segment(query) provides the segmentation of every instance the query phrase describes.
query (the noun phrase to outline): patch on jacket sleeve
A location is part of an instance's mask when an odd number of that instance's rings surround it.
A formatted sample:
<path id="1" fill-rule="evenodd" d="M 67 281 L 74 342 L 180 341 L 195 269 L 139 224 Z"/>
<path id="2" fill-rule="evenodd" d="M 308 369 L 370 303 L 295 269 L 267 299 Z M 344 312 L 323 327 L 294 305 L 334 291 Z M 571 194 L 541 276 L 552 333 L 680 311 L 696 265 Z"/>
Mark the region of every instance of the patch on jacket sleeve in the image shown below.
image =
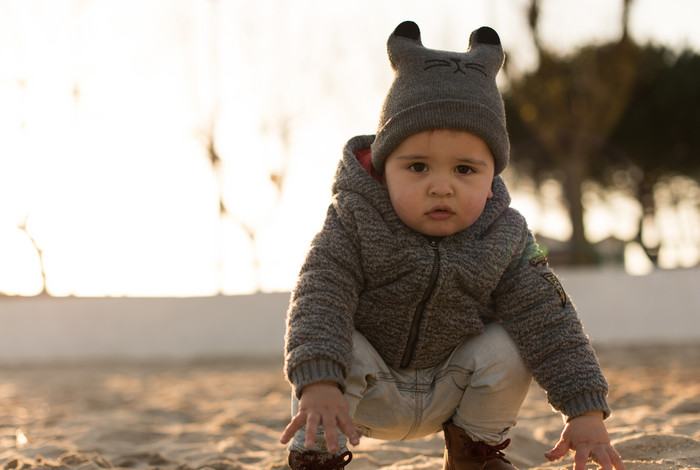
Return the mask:
<path id="1" fill-rule="evenodd" d="M 551 273 L 545 273 L 541 275 L 555 287 L 559 294 L 562 303 L 562 307 L 566 306 L 567 297 L 562 285 L 556 276 L 556 275 L 550 272 Z"/>
<path id="2" fill-rule="evenodd" d="M 530 264 L 536 267 L 539 266 L 546 266 L 548 263 L 547 255 L 545 250 L 538 246 L 537 251 L 534 256 L 530 260 Z"/>

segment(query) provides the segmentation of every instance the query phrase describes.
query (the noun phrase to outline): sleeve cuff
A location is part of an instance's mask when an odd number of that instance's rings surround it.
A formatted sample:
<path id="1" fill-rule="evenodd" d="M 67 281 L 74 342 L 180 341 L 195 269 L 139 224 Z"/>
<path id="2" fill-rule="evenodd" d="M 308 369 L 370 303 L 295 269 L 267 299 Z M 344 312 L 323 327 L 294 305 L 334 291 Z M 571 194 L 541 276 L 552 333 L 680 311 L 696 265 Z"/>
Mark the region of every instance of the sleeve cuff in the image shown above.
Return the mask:
<path id="1" fill-rule="evenodd" d="M 611 411 L 608 405 L 605 392 L 600 391 L 598 392 L 593 392 L 575 397 L 567 402 L 562 406 L 561 411 L 565 416 L 566 422 L 586 412 L 598 410 L 603 411 L 605 420 L 610 416 Z"/>
<path id="2" fill-rule="evenodd" d="M 303 388 L 308 385 L 321 381 L 330 381 L 338 383 L 342 392 L 345 393 L 345 374 L 343 368 L 339 363 L 332 361 L 306 361 L 301 363 L 291 371 L 290 380 L 294 388 L 294 394 L 299 400 Z"/>

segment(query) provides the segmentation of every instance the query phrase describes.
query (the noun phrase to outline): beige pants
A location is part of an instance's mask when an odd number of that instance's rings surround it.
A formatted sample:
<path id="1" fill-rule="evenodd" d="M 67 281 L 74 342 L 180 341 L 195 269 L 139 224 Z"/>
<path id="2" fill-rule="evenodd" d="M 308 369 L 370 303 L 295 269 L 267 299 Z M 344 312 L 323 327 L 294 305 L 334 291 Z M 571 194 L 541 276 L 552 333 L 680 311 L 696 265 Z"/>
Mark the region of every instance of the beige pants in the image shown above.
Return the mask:
<path id="1" fill-rule="evenodd" d="M 368 437 L 387 440 L 404 440 L 428 435 L 439 431 L 444 422 L 451 420 L 473 439 L 495 445 L 504 441 L 510 428 L 515 425 L 520 408 L 529 389 L 532 377 L 522 361 L 515 345 L 500 324 L 489 324 L 482 335 L 469 339 L 455 349 L 449 357 L 436 367 L 424 369 L 394 369 L 387 366 L 372 345 L 358 332 L 353 333 L 353 359 L 346 386 L 346 395 L 355 425 Z M 305 433 L 303 428 L 295 436 L 289 448 L 303 451 Z M 317 449 L 324 449 L 325 441 L 319 428 Z M 339 432 L 339 447 L 345 448 L 346 438 Z M 297 415 L 298 401 L 293 397 L 292 414 Z"/>

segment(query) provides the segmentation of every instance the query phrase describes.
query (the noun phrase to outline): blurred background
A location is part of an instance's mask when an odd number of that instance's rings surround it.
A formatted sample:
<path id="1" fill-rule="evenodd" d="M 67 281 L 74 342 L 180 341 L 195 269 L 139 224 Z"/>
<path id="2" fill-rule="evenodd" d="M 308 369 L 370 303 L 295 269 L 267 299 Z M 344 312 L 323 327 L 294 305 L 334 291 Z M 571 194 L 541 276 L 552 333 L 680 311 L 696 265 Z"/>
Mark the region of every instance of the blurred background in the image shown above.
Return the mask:
<path id="1" fill-rule="evenodd" d="M 289 396 L 281 375 L 288 296 L 312 238 L 321 226 L 330 200 L 331 183 L 344 143 L 354 135 L 375 133 L 381 105 L 392 79 L 386 53 L 387 36 L 405 19 L 418 22 L 426 47 L 465 51 L 471 31 L 488 24 L 498 31 L 508 58 L 498 83 L 504 95 L 512 144 L 511 164 L 504 174 L 517 207 L 527 218 L 577 309 L 610 380 L 614 427 L 608 429 L 631 468 L 697 468 L 700 408 L 697 361 L 700 343 L 700 0 L 0 0 L 0 464 L 2 470 L 131 468 L 190 469 L 279 468 L 286 454 L 277 439 L 288 418 Z M 541 395 L 526 402 L 512 447 L 520 468 L 535 466 L 558 436 L 562 426 Z M 423 439 L 417 447 L 367 447 L 353 463 L 368 469 L 400 459 L 392 468 L 428 468 L 427 457 L 439 468 L 443 445 L 439 437 L 433 452 Z"/>
<path id="2" fill-rule="evenodd" d="M 381 104 L 392 78 L 386 55 L 386 38 L 406 18 L 418 22 L 427 48 L 466 50 L 469 32 L 485 24 L 498 30 L 508 57 L 499 81 L 506 103 L 512 146 L 511 164 L 505 175 L 515 202 L 548 252 L 554 267 L 614 267 L 636 276 L 700 264 L 700 185 L 700 3 L 693 0 L 473 0 L 450 1 L 192 0 L 0 0 L 0 296 L 183 297 L 290 291 L 311 239 L 320 227 L 329 201 L 331 180 L 345 140 L 355 135 L 374 133 Z"/>

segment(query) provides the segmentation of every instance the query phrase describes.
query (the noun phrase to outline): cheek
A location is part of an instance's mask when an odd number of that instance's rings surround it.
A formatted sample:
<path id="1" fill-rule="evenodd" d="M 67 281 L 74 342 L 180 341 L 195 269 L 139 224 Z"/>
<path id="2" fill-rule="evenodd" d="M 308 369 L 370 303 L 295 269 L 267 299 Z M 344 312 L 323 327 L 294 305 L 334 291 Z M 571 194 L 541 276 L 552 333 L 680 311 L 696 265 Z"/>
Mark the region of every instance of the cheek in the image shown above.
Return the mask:
<path id="1" fill-rule="evenodd" d="M 406 207 L 410 207 L 411 204 L 410 199 L 410 195 L 404 191 L 390 191 L 390 200 L 393 206 L 397 213 L 404 211 Z"/>
<path id="2" fill-rule="evenodd" d="M 489 197 L 487 193 L 483 192 L 469 192 L 471 193 L 464 194 L 460 200 L 461 214 L 472 224 L 482 213 L 487 203 Z"/>
<path id="3" fill-rule="evenodd" d="M 409 190 L 404 186 L 399 185 L 398 188 L 390 188 L 389 191 L 390 200 L 395 211 L 400 218 L 405 221 L 409 218 L 418 206 L 418 200 L 414 192 Z"/>

